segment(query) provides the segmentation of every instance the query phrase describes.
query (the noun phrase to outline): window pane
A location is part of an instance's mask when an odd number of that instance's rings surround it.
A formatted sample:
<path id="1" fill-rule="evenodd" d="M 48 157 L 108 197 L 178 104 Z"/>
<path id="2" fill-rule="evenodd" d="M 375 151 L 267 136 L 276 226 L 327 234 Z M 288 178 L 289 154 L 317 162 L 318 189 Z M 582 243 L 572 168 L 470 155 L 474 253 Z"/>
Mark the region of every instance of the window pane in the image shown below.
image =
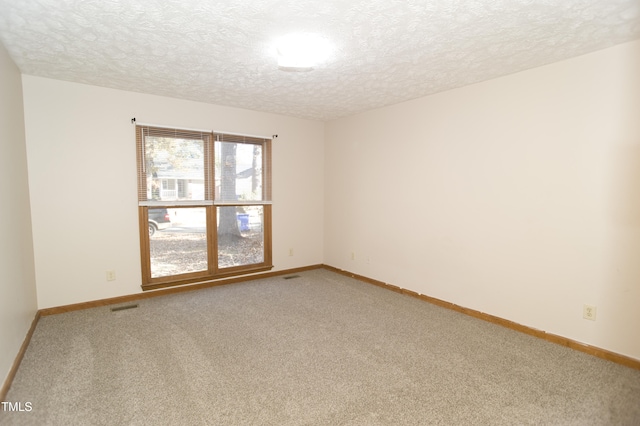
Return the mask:
<path id="1" fill-rule="evenodd" d="M 218 267 L 221 268 L 264 263 L 263 206 L 227 206 L 217 207 L 218 221 Z"/>
<path id="2" fill-rule="evenodd" d="M 215 152 L 216 164 L 215 168 L 216 184 L 216 201 L 232 202 L 237 201 L 259 201 L 263 199 L 262 189 L 263 179 L 262 181 L 263 149 L 262 145 L 243 143 L 223 142 L 217 141 L 215 145 Z"/>
<path id="3" fill-rule="evenodd" d="M 204 166 L 205 157 L 203 140 L 152 136 L 145 136 L 145 149 L 147 188 L 147 200 L 165 200 L 170 201 L 183 200 L 205 200 L 204 181 L 205 177 Z"/>
<path id="4" fill-rule="evenodd" d="M 150 236 L 149 240 L 151 272 L 151 278 L 161 277 L 208 270 L 206 219 L 206 208 L 177 208 L 173 209 L 155 208 L 148 209 Z"/>

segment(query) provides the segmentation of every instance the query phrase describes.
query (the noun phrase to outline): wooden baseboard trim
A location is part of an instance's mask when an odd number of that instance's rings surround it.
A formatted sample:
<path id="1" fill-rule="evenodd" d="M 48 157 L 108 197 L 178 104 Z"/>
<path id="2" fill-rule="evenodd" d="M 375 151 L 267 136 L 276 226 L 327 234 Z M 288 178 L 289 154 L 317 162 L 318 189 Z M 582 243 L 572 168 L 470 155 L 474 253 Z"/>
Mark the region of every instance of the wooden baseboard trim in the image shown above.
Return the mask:
<path id="1" fill-rule="evenodd" d="M 40 312 L 36 312 L 34 318 L 17 355 L 9 372 L 0 390 L 0 401 L 6 401 L 6 397 L 20 365 L 34 332 L 41 315 L 40 316 Z"/>
<path id="2" fill-rule="evenodd" d="M 222 279 L 195 284 L 145 291 L 144 293 L 140 293 L 116 297 L 49 308 L 39 310 L 39 314 L 42 316 L 52 315 L 110 305 L 137 301 L 155 297 L 198 290 L 218 286 L 231 284 L 284 275 L 322 268 L 322 264 L 308 266 L 283 270 L 231 278 Z"/>
<path id="3" fill-rule="evenodd" d="M 603 359 L 635 369 L 640 371 L 640 360 L 623 355 L 607 350 L 586 344 L 561 336 L 549 333 L 507 320 L 502 318 L 464 307 L 439 299 L 432 297 L 376 280 L 327 265 L 324 265 L 324 268 L 355 279 L 402 294 L 417 298 L 432 304 L 458 312 L 492 323 L 560 345 L 568 347 L 588 354 Z"/>

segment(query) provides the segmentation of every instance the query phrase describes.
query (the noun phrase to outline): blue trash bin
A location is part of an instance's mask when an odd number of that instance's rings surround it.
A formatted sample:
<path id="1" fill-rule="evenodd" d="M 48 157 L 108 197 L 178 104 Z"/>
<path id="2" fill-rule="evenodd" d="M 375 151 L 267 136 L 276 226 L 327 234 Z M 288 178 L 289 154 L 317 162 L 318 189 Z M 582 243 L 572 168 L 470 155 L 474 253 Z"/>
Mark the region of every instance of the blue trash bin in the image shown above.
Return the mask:
<path id="1" fill-rule="evenodd" d="M 250 230 L 249 225 L 249 215 L 247 214 L 237 214 L 239 229 L 241 232 Z"/>

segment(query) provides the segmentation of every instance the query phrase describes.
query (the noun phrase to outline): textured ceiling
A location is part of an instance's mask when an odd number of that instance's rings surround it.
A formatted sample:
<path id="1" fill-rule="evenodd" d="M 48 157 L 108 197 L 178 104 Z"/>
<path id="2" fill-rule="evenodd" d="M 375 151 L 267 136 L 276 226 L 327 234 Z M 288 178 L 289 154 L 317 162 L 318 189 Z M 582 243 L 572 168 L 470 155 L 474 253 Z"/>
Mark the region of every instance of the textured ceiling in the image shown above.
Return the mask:
<path id="1" fill-rule="evenodd" d="M 321 120 L 328 120 L 454 88 L 535 67 L 640 38 L 640 0 L 300 0 L 0 0 L 0 39 L 20 69 L 25 74 Z M 296 73 L 279 70 L 270 45 L 283 34 L 300 31 L 318 33 L 329 39 L 336 46 L 331 59 L 310 72 Z"/>

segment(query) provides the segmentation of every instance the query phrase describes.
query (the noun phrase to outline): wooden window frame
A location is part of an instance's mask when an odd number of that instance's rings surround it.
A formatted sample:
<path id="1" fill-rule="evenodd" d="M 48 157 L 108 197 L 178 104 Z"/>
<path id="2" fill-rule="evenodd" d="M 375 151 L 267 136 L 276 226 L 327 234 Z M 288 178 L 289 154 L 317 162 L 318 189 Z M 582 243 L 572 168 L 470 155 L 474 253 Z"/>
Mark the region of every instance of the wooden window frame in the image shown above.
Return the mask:
<path id="1" fill-rule="evenodd" d="M 212 132 L 194 132 L 181 129 L 136 125 L 136 141 L 138 185 L 138 206 L 142 283 L 141 288 L 145 290 L 211 281 L 219 279 L 267 271 L 272 269 L 272 214 L 271 191 L 271 139 Z M 162 134 L 175 131 L 176 137 L 197 139 L 197 134 L 207 138 L 203 139 L 205 146 L 204 201 L 174 202 L 160 202 L 148 200 L 147 179 L 145 168 L 145 130 Z M 149 208 L 204 208 L 206 212 L 207 246 L 207 270 L 160 277 L 152 277 L 148 223 L 148 212 Z M 242 201 L 216 201 L 215 186 L 215 152 L 214 147 L 216 142 L 230 142 L 262 145 L 262 200 Z M 263 207 L 263 262 L 259 263 L 221 268 L 218 267 L 217 212 L 219 207 L 259 206 Z"/>

